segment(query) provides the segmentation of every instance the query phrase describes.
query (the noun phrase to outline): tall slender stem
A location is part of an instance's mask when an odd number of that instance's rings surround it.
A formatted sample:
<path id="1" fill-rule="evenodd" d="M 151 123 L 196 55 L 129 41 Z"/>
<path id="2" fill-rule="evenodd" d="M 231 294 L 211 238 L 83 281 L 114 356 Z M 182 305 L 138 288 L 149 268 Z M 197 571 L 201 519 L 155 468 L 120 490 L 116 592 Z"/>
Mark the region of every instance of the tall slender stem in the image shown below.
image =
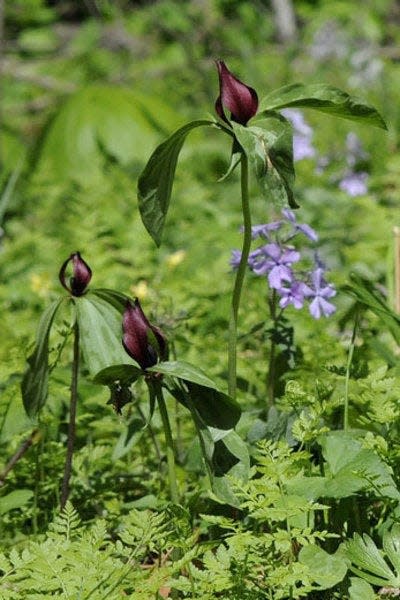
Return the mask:
<path id="1" fill-rule="evenodd" d="M 270 407 L 274 404 L 275 390 L 276 366 L 276 344 L 275 337 L 276 333 L 277 317 L 276 311 L 277 305 L 277 294 L 274 288 L 269 301 L 270 315 L 272 322 L 272 331 L 271 336 L 269 361 L 267 379 L 267 394 Z"/>
<path id="2" fill-rule="evenodd" d="M 236 398 L 236 357 L 237 335 L 237 325 L 241 294 L 251 245 L 251 218 L 249 202 L 248 179 L 248 161 L 246 155 L 242 152 L 241 161 L 241 193 L 243 221 L 244 232 L 241 259 L 236 273 L 236 277 L 232 297 L 229 327 L 228 358 L 228 390 L 229 394 L 232 398 Z"/>
<path id="3" fill-rule="evenodd" d="M 157 381 L 154 385 L 163 425 L 167 449 L 166 453 L 167 455 L 168 476 L 171 496 L 171 499 L 174 504 L 179 504 L 179 496 L 175 468 L 175 452 L 170 423 L 161 385 Z"/>
<path id="4" fill-rule="evenodd" d="M 345 380 L 344 403 L 344 412 L 343 427 L 344 431 L 348 431 L 348 425 L 349 421 L 348 417 L 349 409 L 349 391 L 350 373 L 354 350 L 355 344 L 355 340 L 358 324 L 359 313 L 357 309 L 357 311 L 355 316 L 355 320 L 352 335 L 348 352 L 348 358 L 346 368 Z"/>
<path id="5" fill-rule="evenodd" d="M 79 328 L 77 320 L 74 325 L 73 334 L 74 335 L 72 368 L 71 379 L 70 404 L 67 448 L 67 452 L 61 491 L 61 509 L 64 508 L 69 497 L 70 489 L 70 480 L 72 469 L 72 464 L 75 441 L 76 427 L 76 413 L 78 394 L 79 355 Z"/>

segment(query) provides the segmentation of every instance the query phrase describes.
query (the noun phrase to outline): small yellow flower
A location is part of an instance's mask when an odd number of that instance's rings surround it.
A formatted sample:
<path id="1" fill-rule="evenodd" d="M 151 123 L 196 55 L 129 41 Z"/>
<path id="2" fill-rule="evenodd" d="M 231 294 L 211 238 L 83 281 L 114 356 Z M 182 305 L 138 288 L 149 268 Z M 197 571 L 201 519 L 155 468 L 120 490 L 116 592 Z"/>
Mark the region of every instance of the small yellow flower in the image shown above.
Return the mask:
<path id="1" fill-rule="evenodd" d="M 51 287 L 51 280 L 49 274 L 45 273 L 37 274 L 39 273 L 33 273 L 30 277 L 30 289 L 40 297 L 42 298 L 46 298 L 49 296 Z"/>
<path id="2" fill-rule="evenodd" d="M 166 257 L 166 262 L 167 266 L 171 269 L 173 269 L 183 262 L 185 260 L 187 252 L 185 250 L 181 249 L 173 253 Z"/>
<path id="3" fill-rule="evenodd" d="M 141 300 L 145 299 L 149 294 L 149 289 L 148 284 L 146 280 L 141 280 L 136 284 L 132 284 L 130 287 L 130 291 L 132 295 L 138 298 Z"/>

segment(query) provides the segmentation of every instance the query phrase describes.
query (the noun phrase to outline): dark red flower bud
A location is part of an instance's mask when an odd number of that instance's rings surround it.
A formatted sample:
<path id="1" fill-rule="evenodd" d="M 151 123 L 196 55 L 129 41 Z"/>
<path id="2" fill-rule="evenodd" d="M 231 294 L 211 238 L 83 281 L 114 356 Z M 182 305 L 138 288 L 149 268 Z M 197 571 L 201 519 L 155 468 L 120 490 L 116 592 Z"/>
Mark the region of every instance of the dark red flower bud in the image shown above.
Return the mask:
<path id="1" fill-rule="evenodd" d="M 63 264 L 59 273 L 59 279 L 64 288 L 74 296 L 80 296 L 84 294 L 92 276 L 92 272 L 89 266 L 81 257 L 79 252 L 74 252 Z M 72 270 L 71 275 L 67 275 L 67 268 L 71 266 Z"/>
<path id="2" fill-rule="evenodd" d="M 166 360 L 168 355 L 168 350 L 167 341 L 161 330 L 150 323 L 142 310 L 138 299 L 136 298 L 134 302 L 128 301 L 126 307 L 123 317 L 123 338 L 122 342 L 126 351 L 140 366 L 143 370 L 156 364 L 160 360 Z"/>
<path id="3" fill-rule="evenodd" d="M 217 59 L 216 64 L 218 69 L 220 90 L 220 94 L 216 101 L 215 106 L 216 112 L 224 121 L 229 122 L 224 111 L 224 107 L 228 109 L 231 113 L 231 119 L 236 122 L 245 125 L 256 114 L 258 107 L 258 97 L 256 91 L 243 83 L 230 72 L 223 61 Z"/>

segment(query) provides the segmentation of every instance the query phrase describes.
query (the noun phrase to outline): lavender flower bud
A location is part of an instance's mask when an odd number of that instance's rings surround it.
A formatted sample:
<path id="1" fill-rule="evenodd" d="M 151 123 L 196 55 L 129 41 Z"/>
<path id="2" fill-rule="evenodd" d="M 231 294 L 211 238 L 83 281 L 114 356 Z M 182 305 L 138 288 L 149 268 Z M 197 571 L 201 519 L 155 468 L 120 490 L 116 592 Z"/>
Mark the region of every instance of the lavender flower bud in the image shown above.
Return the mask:
<path id="1" fill-rule="evenodd" d="M 84 294 L 92 276 L 92 272 L 89 266 L 81 257 L 80 252 L 74 252 L 63 264 L 59 273 L 59 279 L 63 287 L 74 296 L 78 297 Z M 67 277 L 67 269 L 70 265 L 72 268 L 72 274 Z"/>

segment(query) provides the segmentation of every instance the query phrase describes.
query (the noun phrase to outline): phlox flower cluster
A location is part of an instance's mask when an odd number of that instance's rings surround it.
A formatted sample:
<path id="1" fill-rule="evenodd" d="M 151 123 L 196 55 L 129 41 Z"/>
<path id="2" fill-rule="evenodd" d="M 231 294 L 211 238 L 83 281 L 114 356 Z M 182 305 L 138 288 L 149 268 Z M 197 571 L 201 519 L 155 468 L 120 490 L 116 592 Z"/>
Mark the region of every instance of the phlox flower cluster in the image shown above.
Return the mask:
<path id="1" fill-rule="evenodd" d="M 301 253 L 292 243 L 297 236 L 303 236 L 310 242 L 314 243 L 318 241 L 318 234 L 307 224 L 297 223 L 295 213 L 291 210 L 285 208 L 282 212 L 282 219 L 270 223 L 252 226 L 252 237 L 263 241 L 262 245 L 251 252 L 248 259 L 248 266 L 255 275 L 266 278 L 271 289 L 275 291 L 279 298 L 279 305 L 282 310 L 291 305 L 300 310 L 307 302 L 309 306 L 309 311 L 313 318 L 318 319 L 322 316 L 328 317 L 334 313 L 337 308 L 329 300 L 337 294 L 334 286 L 325 280 L 325 268 L 315 250 L 312 254 L 311 268 L 302 268 L 303 258 Z M 230 263 L 233 269 L 238 269 L 241 257 L 241 251 L 233 250 Z"/>

